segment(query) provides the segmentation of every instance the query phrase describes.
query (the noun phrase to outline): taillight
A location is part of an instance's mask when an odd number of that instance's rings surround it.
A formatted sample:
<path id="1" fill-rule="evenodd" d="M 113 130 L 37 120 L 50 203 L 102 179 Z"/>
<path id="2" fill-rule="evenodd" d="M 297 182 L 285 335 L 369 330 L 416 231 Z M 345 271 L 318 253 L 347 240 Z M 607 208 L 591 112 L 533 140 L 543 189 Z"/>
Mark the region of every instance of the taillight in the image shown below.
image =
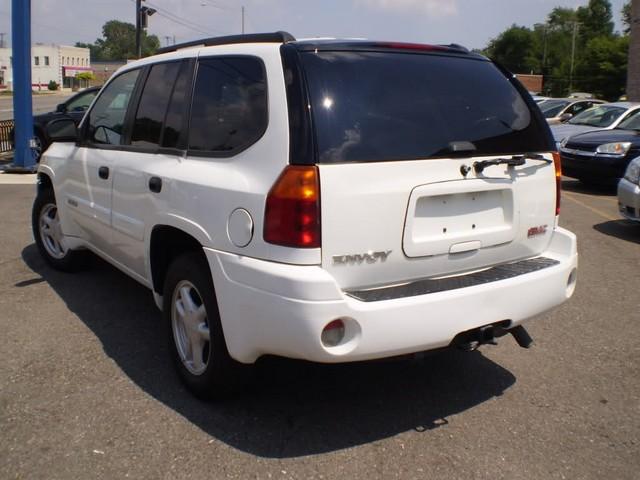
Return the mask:
<path id="1" fill-rule="evenodd" d="M 320 191 L 318 170 L 316 166 L 293 166 L 289 165 L 285 169 L 271 189 L 267 197 L 265 214 L 264 235 L 265 241 L 278 245 L 301 248 L 317 248 L 321 246 L 320 229 Z"/>
<path id="2" fill-rule="evenodd" d="M 555 212 L 556 216 L 560 214 L 561 190 L 561 179 L 562 175 L 561 166 L 561 158 L 559 152 L 553 152 L 553 158 L 555 170 L 556 184 L 556 207 Z"/>

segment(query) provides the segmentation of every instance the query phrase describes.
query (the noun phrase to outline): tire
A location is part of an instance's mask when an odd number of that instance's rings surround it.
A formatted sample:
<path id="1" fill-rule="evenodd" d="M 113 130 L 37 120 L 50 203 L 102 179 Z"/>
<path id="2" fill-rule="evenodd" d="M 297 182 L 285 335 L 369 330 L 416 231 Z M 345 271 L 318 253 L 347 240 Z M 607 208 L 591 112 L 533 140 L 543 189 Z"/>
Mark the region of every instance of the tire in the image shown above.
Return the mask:
<path id="1" fill-rule="evenodd" d="M 34 158 L 35 163 L 39 163 L 43 152 L 47 149 L 50 144 L 46 141 L 44 135 L 41 131 L 37 130 L 34 133 L 35 148 L 33 149 L 35 153 Z M 12 149 L 15 149 L 15 130 L 11 129 L 9 136 L 10 143 Z"/>
<path id="2" fill-rule="evenodd" d="M 205 258 L 201 252 L 190 252 L 180 256 L 170 265 L 165 282 L 163 296 L 163 313 L 165 325 L 168 331 L 169 347 L 173 361 L 183 382 L 194 395 L 205 400 L 220 399 L 238 392 L 245 385 L 250 366 L 241 364 L 230 357 L 225 341 L 220 319 L 212 278 Z"/>
<path id="3" fill-rule="evenodd" d="M 72 250 L 67 247 L 61 229 L 55 196 L 52 189 L 48 188 L 39 192 L 34 202 L 32 212 L 32 228 L 35 241 L 40 254 L 48 264 L 57 270 L 71 272 L 81 269 L 86 263 L 86 251 Z"/>
<path id="4" fill-rule="evenodd" d="M 43 152 L 47 149 L 49 145 L 45 140 L 43 134 L 39 132 L 35 132 L 34 135 L 35 144 L 34 153 L 35 151 L 34 159 L 36 163 L 39 163 Z"/>

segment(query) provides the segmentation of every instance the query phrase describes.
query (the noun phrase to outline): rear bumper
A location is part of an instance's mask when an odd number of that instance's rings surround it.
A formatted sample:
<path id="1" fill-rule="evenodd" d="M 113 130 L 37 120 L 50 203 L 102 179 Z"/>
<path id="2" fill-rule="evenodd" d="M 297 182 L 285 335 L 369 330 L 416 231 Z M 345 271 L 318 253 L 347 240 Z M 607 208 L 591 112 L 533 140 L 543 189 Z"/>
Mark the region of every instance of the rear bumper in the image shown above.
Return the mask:
<path id="1" fill-rule="evenodd" d="M 541 255 L 558 261 L 553 266 L 512 278 L 453 290 L 382 301 L 364 302 L 344 294 L 328 272 L 317 266 L 298 266 L 278 264 L 205 249 L 214 280 L 225 338 L 231 356 L 244 363 L 251 363 L 261 356 L 267 354 L 331 363 L 375 359 L 439 348 L 449 345 L 458 333 L 502 320 L 510 320 L 513 327 L 527 319 L 559 305 L 573 294 L 577 264 L 576 238 L 571 232 L 557 228 L 548 250 Z M 325 347 L 320 340 L 322 329 L 335 318 L 344 319 L 346 326 L 345 342 L 335 347 Z"/>
<path id="2" fill-rule="evenodd" d="M 620 214 L 627 219 L 640 222 L 640 186 L 634 184 L 623 178 L 620 181 L 618 185 L 618 203 Z"/>

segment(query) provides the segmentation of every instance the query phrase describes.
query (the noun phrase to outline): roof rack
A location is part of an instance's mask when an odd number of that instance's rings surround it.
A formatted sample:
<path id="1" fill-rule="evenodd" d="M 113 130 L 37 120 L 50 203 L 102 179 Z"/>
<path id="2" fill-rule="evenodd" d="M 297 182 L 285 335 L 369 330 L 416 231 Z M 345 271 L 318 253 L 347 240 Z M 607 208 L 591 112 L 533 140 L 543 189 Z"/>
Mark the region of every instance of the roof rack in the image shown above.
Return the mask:
<path id="1" fill-rule="evenodd" d="M 234 44 L 249 43 L 284 43 L 296 41 L 294 36 L 287 32 L 281 31 L 270 33 L 262 33 L 234 35 L 214 37 L 182 43 L 169 46 L 158 49 L 157 54 L 173 52 L 185 48 L 201 46 L 210 46 Z"/>

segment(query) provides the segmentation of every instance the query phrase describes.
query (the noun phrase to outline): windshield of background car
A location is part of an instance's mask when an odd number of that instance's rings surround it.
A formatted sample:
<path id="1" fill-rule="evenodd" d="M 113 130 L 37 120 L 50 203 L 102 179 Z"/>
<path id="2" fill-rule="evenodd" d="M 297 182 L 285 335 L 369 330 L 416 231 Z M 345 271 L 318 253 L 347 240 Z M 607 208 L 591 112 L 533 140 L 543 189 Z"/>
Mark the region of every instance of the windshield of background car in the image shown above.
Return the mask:
<path id="1" fill-rule="evenodd" d="M 623 114 L 627 110 L 623 107 L 611 106 L 597 106 L 586 110 L 580 113 L 568 121 L 567 124 L 578 125 L 582 125 L 605 128 L 609 126 Z"/>
<path id="2" fill-rule="evenodd" d="M 97 94 L 98 90 L 88 92 L 84 93 L 78 95 L 67 103 L 66 107 L 68 111 L 83 111 L 87 109 Z"/>
<path id="3" fill-rule="evenodd" d="M 309 86 L 319 163 L 368 162 L 450 157 L 463 150 L 468 154 L 489 155 L 548 150 L 547 126 L 541 127 L 516 89 L 491 62 L 457 56 L 411 53 L 356 51 L 313 51 L 300 54 Z"/>
<path id="4" fill-rule="evenodd" d="M 640 131 L 640 110 L 638 110 L 629 117 L 620 123 L 617 128 L 620 129 L 624 129 Z"/>
<path id="5" fill-rule="evenodd" d="M 558 115 L 570 102 L 566 101 L 558 100 L 548 100 L 541 104 L 539 106 L 545 118 L 552 118 Z"/>

